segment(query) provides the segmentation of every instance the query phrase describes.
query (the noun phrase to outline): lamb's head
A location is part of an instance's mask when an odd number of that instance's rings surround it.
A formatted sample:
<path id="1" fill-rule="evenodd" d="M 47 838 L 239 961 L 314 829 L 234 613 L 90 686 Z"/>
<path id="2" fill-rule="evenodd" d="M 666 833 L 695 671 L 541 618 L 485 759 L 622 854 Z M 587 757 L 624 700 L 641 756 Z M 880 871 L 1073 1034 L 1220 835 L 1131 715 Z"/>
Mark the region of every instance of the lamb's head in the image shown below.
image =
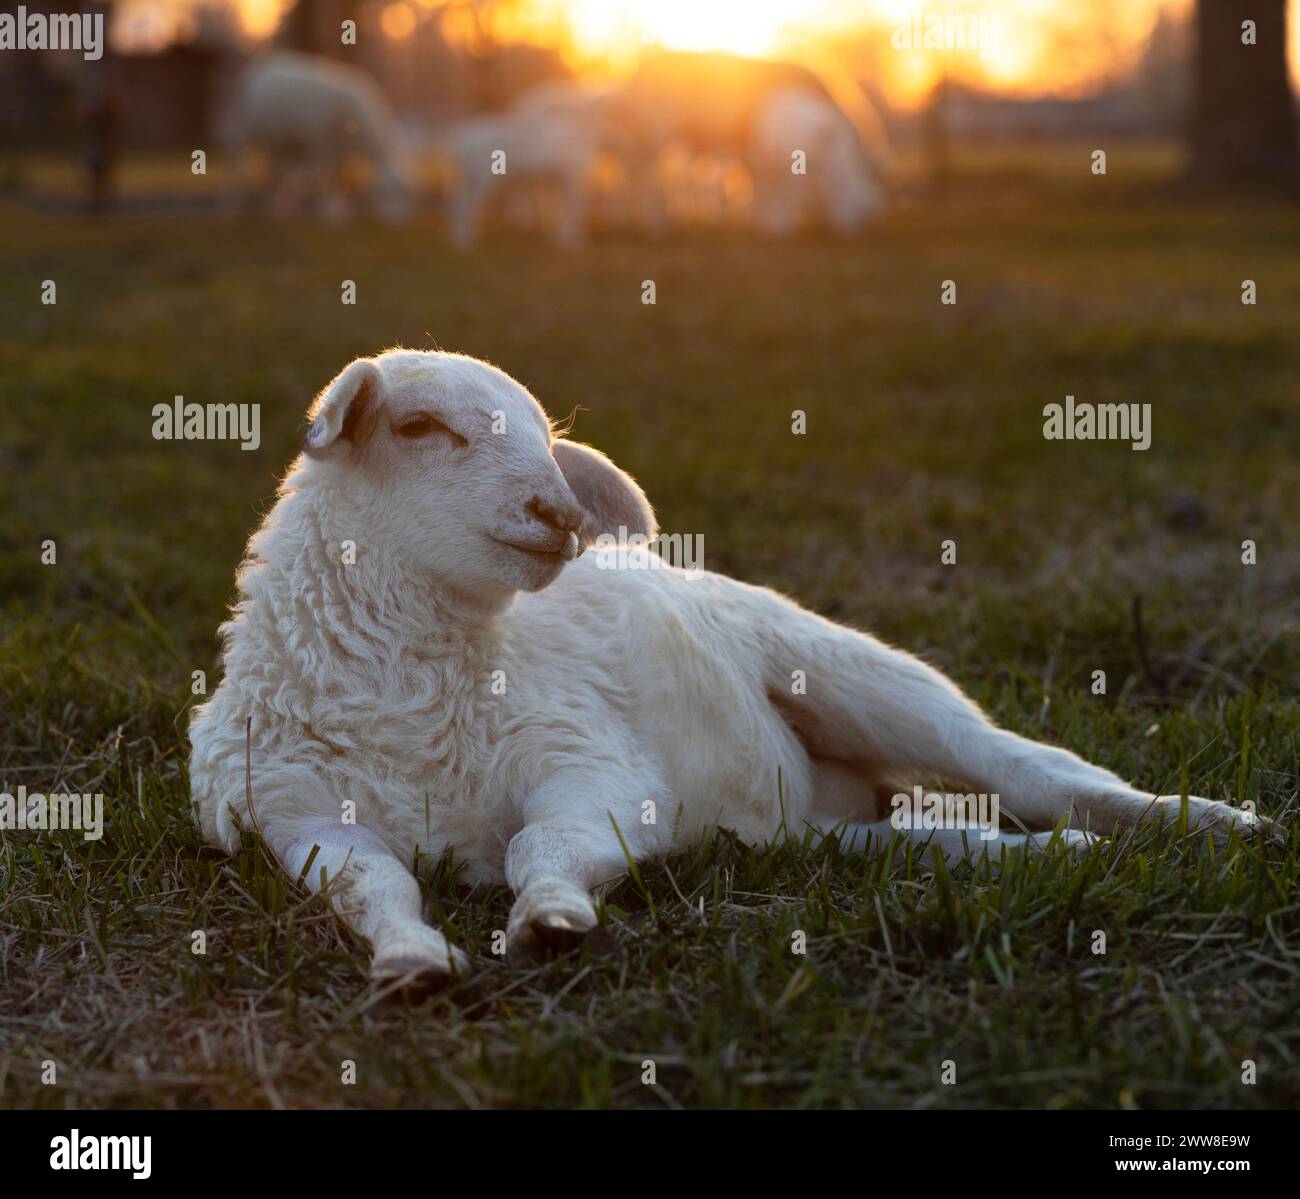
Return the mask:
<path id="1" fill-rule="evenodd" d="M 827 168 L 825 184 L 825 194 L 827 213 L 831 226 L 836 233 L 847 236 L 861 232 L 882 213 L 886 205 L 885 193 L 877 176 L 877 169 L 847 117 L 836 112 L 828 138 Z"/>
<path id="2" fill-rule="evenodd" d="M 458 354 L 393 350 L 372 359 L 356 359 L 315 399 L 304 447 L 312 477 L 338 497 L 358 527 L 358 546 L 367 538 L 386 557 L 476 606 L 495 608 L 513 592 L 541 590 L 601 531 L 616 531 L 618 522 L 653 536 L 653 514 L 639 486 L 598 452 L 577 444 L 557 442 L 544 410 L 522 385 L 488 364 Z"/>

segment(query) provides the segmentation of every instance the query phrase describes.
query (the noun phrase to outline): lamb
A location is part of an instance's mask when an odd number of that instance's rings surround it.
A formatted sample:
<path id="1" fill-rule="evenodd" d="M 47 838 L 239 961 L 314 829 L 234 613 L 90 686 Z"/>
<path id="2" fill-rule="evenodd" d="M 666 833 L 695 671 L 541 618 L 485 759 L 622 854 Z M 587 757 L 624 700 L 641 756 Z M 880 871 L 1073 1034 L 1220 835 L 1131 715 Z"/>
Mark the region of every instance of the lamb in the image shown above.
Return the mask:
<path id="1" fill-rule="evenodd" d="M 455 131 L 452 141 L 456 180 L 450 215 L 451 241 L 462 248 L 477 241 L 482 210 L 493 196 L 508 189 L 517 195 L 527 190 L 535 200 L 546 189 L 558 194 L 558 215 L 553 228 L 554 239 L 561 247 L 574 247 L 585 239 L 590 175 L 607 135 L 601 114 L 602 94 L 572 85 L 547 84 L 523 95 L 508 113 L 470 117 Z"/>
<path id="2" fill-rule="evenodd" d="M 833 231 L 846 236 L 862 231 L 885 210 L 886 194 L 865 153 L 857 132 L 842 110 L 821 95 L 801 87 L 776 88 L 759 106 L 755 119 L 749 158 L 754 186 L 754 215 L 756 227 L 774 236 L 787 236 L 797 231 L 806 215 L 823 218 Z M 806 173 L 796 174 L 792 168 L 794 151 L 804 152 Z"/>
<path id="3" fill-rule="evenodd" d="M 360 69 L 302 53 L 278 52 L 257 60 L 242 74 L 226 120 L 225 134 L 237 159 L 255 149 L 266 154 L 272 174 L 267 193 L 283 208 L 295 177 L 320 199 L 327 213 L 339 211 L 341 173 L 345 159 L 353 153 L 367 158 L 373 170 L 369 194 L 377 212 L 385 219 L 397 223 L 409 217 L 415 190 L 412 171 L 392 109 L 372 78 Z"/>
<path id="4" fill-rule="evenodd" d="M 865 147 L 862 134 L 819 74 L 797 63 L 748 59 L 728 54 L 670 51 L 647 54 L 629 80 L 605 105 L 606 121 L 623 131 L 625 163 L 636 174 L 633 191 L 659 200 L 659 210 L 651 214 L 653 227 L 664 220 L 662 197 L 655 197 L 654 167 L 662 148 L 675 144 L 690 153 L 745 163 L 754 187 L 754 220 L 760 230 L 781 235 L 795 231 L 805 201 L 814 200 L 837 232 L 856 233 L 885 208 L 886 192 L 883 182 L 883 133 L 874 131 L 875 143 Z M 803 186 L 811 180 L 791 175 L 792 150 L 803 149 L 816 187 Z M 870 126 L 865 100 L 845 94 L 845 105 L 863 112 L 862 126 Z"/>
<path id="5" fill-rule="evenodd" d="M 885 817 L 890 794 L 928 777 L 950 778 L 993 794 L 1030 830 L 1075 823 L 1063 838 L 1072 848 L 1149 816 L 1176 819 L 1180 798 L 1143 793 L 1065 750 L 1039 744 L 997 727 L 944 676 L 915 658 L 802 609 L 776 592 L 706 572 L 610 568 L 585 547 L 622 527 L 653 535 L 654 511 L 637 483 L 596 450 L 557 438 L 545 412 L 526 389 L 497 368 L 458 354 L 397 350 L 352 362 L 314 400 L 306 439 L 236 576 L 241 597 L 223 628 L 225 678 L 191 723 L 193 799 L 205 838 L 234 853 L 242 824 L 255 824 L 286 872 L 320 891 L 373 948 L 372 977 L 396 985 L 434 985 L 470 968 L 466 954 L 421 919 L 417 866 L 452 851 L 469 882 L 508 883 L 516 895 L 505 936 L 512 962 L 575 946 L 598 922 L 590 891 L 638 862 L 696 842 L 720 824 L 754 844 L 809 827 L 858 850 L 897 834 L 948 855 L 1048 848 L 1049 837 L 997 831 L 985 842 L 953 829 L 898 828 Z M 1222 835 L 1256 829 L 1254 814 L 1190 796 L 1188 822 Z"/>

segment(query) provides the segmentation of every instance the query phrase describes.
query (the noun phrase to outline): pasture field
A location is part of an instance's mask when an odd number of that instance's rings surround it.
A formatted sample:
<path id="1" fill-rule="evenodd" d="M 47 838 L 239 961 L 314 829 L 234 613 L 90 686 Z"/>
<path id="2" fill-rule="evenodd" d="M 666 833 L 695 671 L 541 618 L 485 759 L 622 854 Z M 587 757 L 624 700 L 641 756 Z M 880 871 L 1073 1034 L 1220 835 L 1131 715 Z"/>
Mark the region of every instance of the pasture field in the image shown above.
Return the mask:
<path id="1" fill-rule="evenodd" d="M 16 195 L 0 201 L 0 789 L 104 791 L 105 835 L 0 833 L 0 1104 L 7 1106 L 784 1106 L 1257 1108 L 1300 1105 L 1300 825 L 1296 820 L 1300 659 L 1300 209 L 1282 205 L 1180 200 L 1115 150 L 1107 178 L 989 169 L 942 204 L 916 199 L 864 239 L 766 243 L 740 233 L 679 235 L 651 242 L 610 234 L 571 255 L 508 233 L 455 255 L 429 216 L 406 228 L 260 224 L 202 214 L 40 215 Z M 204 848 L 188 813 L 185 724 L 193 670 L 218 678 L 216 637 L 242 547 L 297 446 L 310 396 L 351 357 L 397 343 L 462 350 L 497 362 L 643 482 L 667 531 L 703 534 L 705 566 L 786 590 L 814 609 L 925 655 L 1014 730 L 1071 748 L 1148 788 L 1249 801 L 1283 821 L 1278 841 L 1224 848 L 1147 829 L 1119 837 L 1077 863 L 1060 856 L 944 869 L 923 854 L 846 855 L 834 843 L 747 848 L 725 835 L 617 884 L 604 896 L 605 934 L 581 957 L 516 971 L 488 951 L 510 908 L 506 889 L 470 892 L 444 862 L 426 882 L 430 919 L 447 921 L 479 965 L 475 976 L 420 1008 L 376 1000 L 365 979 L 366 952 L 323 907 L 280 876 L 252 837 L 236 860 Z M 188 401 L 261 403 L 261 444 L 153 441 L 151 407 L 183 394 Z M 1042 408 L 1069 395 L 1082 402 L 1151 404 L 1152 445 L 1044 440 Z M 943 540 L 957 542 L 957 565 L 940 565 Z M 1257 281 L 1258 304 L 1241 304 L 1244 279 Z M 41 304 L 42 280 L 56 281 L 57 305 Z M 807 435 L 791 435 L 792 411 L 807 413 Z M 940 304 L 942 281 L 956 281 L 957 304 Z"/>

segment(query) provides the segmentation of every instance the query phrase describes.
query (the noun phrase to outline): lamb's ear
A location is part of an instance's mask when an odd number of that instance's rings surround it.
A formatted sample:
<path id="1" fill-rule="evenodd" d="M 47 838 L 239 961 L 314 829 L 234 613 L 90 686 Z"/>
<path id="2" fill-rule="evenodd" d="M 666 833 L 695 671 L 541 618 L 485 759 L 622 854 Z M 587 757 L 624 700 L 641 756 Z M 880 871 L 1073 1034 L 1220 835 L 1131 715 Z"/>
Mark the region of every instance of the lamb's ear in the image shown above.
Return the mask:
<path id="1" fill-rule="evenodd" d="M 377 421 L 382 388 L 382 376 L 372 359 L 361 358 L 353 361 L 317 396 L 308 413 L 310 424 L 302 447 L 310 454 L 321 454 L 342 439 L 359 445 L 371 434 Z"/>
<path id="2" fill-rule="evenodd" d="M 639 485 L 600 451 L 581 443 L 561 440 L 554 443 L 553 454 L 566 481 L 585 511 L 582 533 L 582 544 L 590 547 L 603 532 L 617 537 L 621 525 L 630 534 L 636 533 L 652 539 L 657 533 L 658 528 L 652 506 Z"/>

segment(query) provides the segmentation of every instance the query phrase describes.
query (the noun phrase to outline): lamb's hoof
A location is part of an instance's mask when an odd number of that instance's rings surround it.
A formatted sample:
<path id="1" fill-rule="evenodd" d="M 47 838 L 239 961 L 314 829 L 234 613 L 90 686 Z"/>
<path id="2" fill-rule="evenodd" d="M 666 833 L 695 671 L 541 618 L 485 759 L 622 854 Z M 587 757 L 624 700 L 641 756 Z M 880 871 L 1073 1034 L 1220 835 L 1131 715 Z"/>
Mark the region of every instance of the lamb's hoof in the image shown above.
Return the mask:
<path id="1" fill-rule="evenodd" d="M 1191 837 L 1202 838 L 1208 834 L 1219 847 L 1226 847 L 1231 833 L 1235 832 L 1245 841 L 1282 839 L 1281 831 L 1273 820 L 1223 802 L 1191 797 L 1188 802 L 1187 832 Z M 1162 800 L 1162 805 L 1168 802 L 1171 817 L 1179 811 L 1177 799 Z"/>
<path id="2" fill-rule="evenodd" d="M 562 957 L 581 947 L 589 930 L 582 928 L 565 914 L 539 914 L 516 929 L 508 939 L 508 958 L 512 966 L 533 966 L 555 957 Z"/>
<path id="3" fill-rule="evenodd" d="M 397 956 L 383 959 L 374 963 L 371 970 L 371 979 L 376 989 L 386 993 L 390 998 L 412 1003 L 423 1002 L 444 990 L 458 977 L 450 965 L 422 958 Z"/>
<path id="4" fill-rule="evenodd" d="M 524 919 L 512 921 L 507 934 L 508 957 L 511 964 L 517 966 L 535 965 L 552 957 L 565 956 L 582 946 L 597 927 L 594 910 L 584 912 L 541 909 L 530 912 Z"/>
<path id="5" fill-rule="evenodd" d="M 542 946 L 549 952 L 556 954 L 566 954 L 580 947 L 590 930 L 579 926 L 572 918 L 561 913 L 542 914 L 529 921 L 529 928 Z"/>
<path id="6" fill-rule="evenodd" d="M 1057 848 L 1062 852 L 1081 856 L 1095 846 L 1103 843 L 1103 838 L 1081 829 L 1063 829 L 1058 832 L 1032 834 L 1027 841 L 1027 845 L 1031 852 L 1044 853 Z"/>

